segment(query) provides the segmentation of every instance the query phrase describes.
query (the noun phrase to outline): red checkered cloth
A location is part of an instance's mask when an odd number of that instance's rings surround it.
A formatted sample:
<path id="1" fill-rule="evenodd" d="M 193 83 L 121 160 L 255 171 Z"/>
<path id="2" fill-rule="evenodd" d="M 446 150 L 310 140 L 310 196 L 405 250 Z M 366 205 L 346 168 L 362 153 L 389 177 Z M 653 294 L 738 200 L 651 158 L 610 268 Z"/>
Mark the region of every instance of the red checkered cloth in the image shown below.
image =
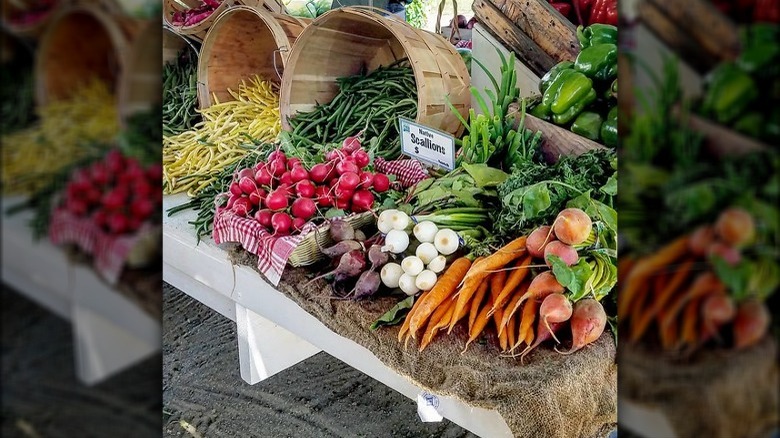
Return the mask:
<path id="1" fill-rule="evenodd" d="M 274 286 L 278 285 L 288 259 L 299 243 L 303 240 L 305 235 L 316 228 L 315 224 L 310 222 L 305 225 L 300 234 L 291 236 L 275 237 L 253 218 L 239 216 L 229 209 L 225 208 L 217 208 L 213 226 L 213 240 L 218 244 L 225 242 L 237 242 L 247 251 L 258 256 L 258 268 Z"/>
<path id="2" fill-rule="evenodd" d="M 472 49 L 472 40 L 459 40 L 455 45 L 456 48 L 465 48 Z"/>
<path id="3" fill-rule="evenodd" d="M 397 180 L 403 188 L 407 188 L 430 176 L 420 161 L 412 159 L 404 159 L 391 161 L 387 161 L 381 158 L 376 158 L 374 162 L 375 169 L 380 172 L 396 176 Z"/>
<path id="4" fill-rule="evenodd" d="M 52 216 L 49 227 L 49 240 L 56 245 L 69 244 L 74 244 L 86 253 L 93 257 L 95 270 L 111 285 L 115 285 L 119 279 L 128 257 L 140 238 L 150 231 L 153 227 L 150 223 L 146 223 L 133 234 L 117 236 L 107 233 L 95 224 L 90 218 L 78 217 L 65 210 L 55 210 Z"/>

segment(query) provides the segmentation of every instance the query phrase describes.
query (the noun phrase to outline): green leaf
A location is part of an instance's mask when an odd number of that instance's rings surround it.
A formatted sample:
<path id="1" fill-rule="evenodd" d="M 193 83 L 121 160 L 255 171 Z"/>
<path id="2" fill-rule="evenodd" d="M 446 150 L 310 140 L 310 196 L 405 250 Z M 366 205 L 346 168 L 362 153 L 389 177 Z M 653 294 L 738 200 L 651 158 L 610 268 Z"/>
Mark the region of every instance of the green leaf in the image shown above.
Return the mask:
<path id="1" fill-rule="evenodd" d="M 413 305 L 415 300 L 415 296 L 410 296 L 399 302 L 384 314 L 371 324 L 370 329 L 375 330 L 380 327 L 385 326 L 391 326 L 396 325 L 403 321 L 406 316 Z"/>
<path id="2" fill-rule="evenodd" d="M 585 288 L 589 278 L 594 274 L 585 258 L 580 258 L 577 263 L 571 266 L 567 266 L 558 256 L 552 255 L 546 257 L 551 263 L 553 274 L 561 285 L 570 291 L 569 298 L 573 303 L 585 297 L 590 291 Z"/>
<path id="3" fill-rule="evenodd" d="M 501 170 L 489 166 L 485 164 L 470 164 L 464 163 L 462 166 L 466 171 L 474 180 L 477 186 L 481 188 L 486 187 L 495 187 L 507 180 L 509 175 Z"/>
<path id="4" fill-rule="evenodd" d="M 575 277 L 573 270 L 564 262 L 558 256 L 552 255 L 546 256 L 546 260 L 550 262 L 554 276 L 561 285 L 567 288 L 574 283 Z"/>
<path id="5" fill-rule="evenodd" d="M 617 182 L 617 174 L 615 173 L 608 179 L 606 184 L 600 188 L 600 191 L 610 196 L 616 196 L 618 187 Z"/>
<path id="6" fill-rule="evenodd" d="M 345 211 L 341 209 L 330 208 L 325 214 L 324 217 L 329 219 L 338 217 L 342 217 L 346 215 Z"/>
<path id="7" fill-rule="evenodd" d="M 528 219 L 537 217 L 551 206 L 550 192 L 546 184 L 534 184 L 536 185 L 529 186 L 523 195 L 523 212 L 526 218 Z"/>
<path id="8" fill-rule="evenodd" d="M 614 209 L 599 201 L 593 200 L 592 202 L 594 203 L 598 211 L 599 219 L 603 221 L 609 229 L 617 231 L 618 227 L 617 220 L 618 222 L 617 213 Z"/>

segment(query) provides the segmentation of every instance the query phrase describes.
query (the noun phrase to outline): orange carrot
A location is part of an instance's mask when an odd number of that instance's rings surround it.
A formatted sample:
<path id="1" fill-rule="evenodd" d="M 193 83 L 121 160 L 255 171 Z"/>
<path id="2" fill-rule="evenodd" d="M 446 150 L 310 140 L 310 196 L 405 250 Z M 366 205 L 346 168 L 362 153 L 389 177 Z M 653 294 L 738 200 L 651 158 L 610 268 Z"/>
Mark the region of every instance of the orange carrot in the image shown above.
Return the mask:
<path id="1" fill-rule="evenodd" d="M 473 327 L 473 324 L 484 300 L 486 294 L 488 290 L 490 284 L 487 278 L 479 287 L 471 302 L 468 324 L 469 330 Z"/>
<path id="2" fill-rule="evenodd" d="M 541 302 L 534 299 L 529 299 L 524 303 L 518 335 L 518 342 L 512 346 L 512 350 L 516 349 L 521 344 L 530 338 L 530 342 L 526 343 L 530 346 L 533 341 L 533 326 L 540 303 Z"/>
<path id="3" fill-rule="evenodd" d="M 489 298 L 488 304 L 482 308 L 478 315 L 472 328 L 469 332 L 469 339 L 466 344 L 462 353 L 465 353 L 470 343 L 477 339 L 487 325 L 489 320 L 487 313 L 492 304 Z"/>
<path id="4" fill-rule="evenodd" d="M 689 236 L 685 236 L 680 237 L 663 247 L 652 255 L 637 261 L 625 280 L 625 285 L 621 291 L 618 301 L 618 315 L 626 315 L 626 313 L 632 306 L 632 302 L 637 291 L 641 287 L 646 283 L 646 279 L 651 275 L 664 267 L 669 265 L 688 251 Z"/>
<path id="5" fill-rule="evenodd" d="M 489 290 L 490 294 L 489 295 L 491 300 L 495 303 L 500 293 L 503 286 L 502 278 L 505 282 L 507 275 L 507 271 L 498 271 L 491 278 L 491 284 Z M 499 331 L 499 326 L 501 321 L 502 313 L 501 308 L 492 314 L 497 334 Z M 498 335 L 499 344 L 503 352 L 508 348 L 508 340 L 505 332 Z"/>
<path id="6" fill-rule="evenodd" d="M 530 283 L 529 281 L 524 281 L 513 293 L 506 307 L 497 309 L 494 314 L 500 312 L 502 313 L 502 317 L 498 325 L 499 336 L 504 332 L 508 325 L 509 318 L 505 316 L 509 313 L 509 309 L 516 305 L 526 292 Z M 496 306 L 491 306 L 494 308 Z"/>
<path id="7" fill-rule="evenodd" d="M 675 340 L 677 336 L 678 323 L 677 319 L 673 319 L 671 323 L 666 325 L 665 327 L 659 327 L 660 333 L 660 338 L 662 346 L 666 351 L 673 348 L 675 344 Z"/>
<path id="8" fill-rule="evenodd" d="M 506 328 L 503 332 L 507 333 L 508 339 L 508 346 L 512 346 L 515 345 L 517 338 L 517 318 L 511 318 L 508 323 Z"/>
<path id="9" fill-rule="evenodd" d="M 528 266 L 533 258 L 529 255 L 519 259 L 515 266 L 515 268 L 509 275 L 497 298 L 494 299 L 494 309 L 503 307 L 513 292 L 522 282 L 529 272 Z"/>
<path id="10" fill-rule="evenodd" d="M 440 304 L 454 293 L 458 285 L 465 276 L 471 266 L 471 261 L 465 257 L 460 257 L 454 261 L 429 292 L 427 298 L 421 304 L 421 308 L 411 317 L 409 328 L 412 338 L 416 339 L 417 332 L 427 321 L 431 315 Z M 457 315 L 460 309 L 456 308 L 454 313 Z"/>
<path id="11" fill-rule="evenodd" d="M 697 334 L 697 330 L 699 319 L 699 311 L 701 306 L 702 300 L 701 298 L 692 300 L 687 304 L 683 314 L 682 327 L 680 337 L 678 344 L 680 346 L 688 345 L 689 346 L 696 344 L 698 338 Z"/>
<path id="12" fill-rule="evenodd" d="M 552 272 L 548 270 L 541 273 L 532 279 L 527 290 L 520 299 L 516 302 L 514 306 L 509 306 L 504 313 L 502 325 L 506 325 L 506 323 L 514 314 L 526 300 L 536 299 L 540 301 L 548 295 L 555 293 L 564 293 L 564 288 L 557 280 Z"/>
<path id="13" fill-rule="evenodd" d="M 674 273 L 671 278 L 665 285 L 663 289 L 655 291 L 650 310 L 641 314 L 640 318 L 631 320 L 631 329 L 629 339 L 632 342 L 639 340 L 646 330 L 652 320 L 666 304 L 689 276 L 695 260 L 689 259 L 682 264 Z"/>
<path id="14" fill-rule="evenodd" d="M 442 328 L 446 327 L 451 318 L 454 311 L 454 300 L 449 299 L 440 305 L 429 321 L 427 329 L 421 341 L 419 351 L 423 351 Z M 439 310 L 443 308 L 443 312 Z"/>
<path id="15" fill-rule="evenodd" d="M 618 284 L 623 284 L 622 282 L 624 281 L 629 273 L 635 265 L 636 259 L 630 256 L 621 256 L 618 260 Z"/>
<path id="16" fill-rule="evenodd" d="M 672 303 L 664 309 L 663 313 L 659 315 L 659 322 L 662 327 L 669 325 L 675 320 L 686 304 L 692 300 L 710 294 L 724 291 L 724 286 L 713 272 L 707 271 L 698 275 L 689 288 L 683 291 L 683 293 L 676 297 Z"/>
<path id="17" fill-rule="evenodd" d="M 492 254 L 479 261 L 474 263 L 473 269 L 469 271 L 464 280 L 474 277 L 481 277 L 483 278 L 493 271 L 505 266 L 526 253 L 526 236 L 522 236 L 510 242 Z"/>

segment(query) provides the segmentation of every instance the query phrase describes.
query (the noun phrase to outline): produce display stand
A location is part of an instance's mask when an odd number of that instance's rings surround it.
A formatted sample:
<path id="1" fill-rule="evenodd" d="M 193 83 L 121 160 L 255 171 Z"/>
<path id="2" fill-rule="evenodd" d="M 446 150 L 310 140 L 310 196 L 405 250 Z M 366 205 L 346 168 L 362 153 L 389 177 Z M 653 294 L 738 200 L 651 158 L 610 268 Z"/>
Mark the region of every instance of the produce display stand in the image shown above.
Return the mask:
<path id="1" fill-rule="evenodd" d="M 75 366 L 78 378 L 87 385 L 96 384 L 160 351 L 161 326 L 158 318 L 152 316 L 114 287 L 108 286 L 92 268 L 73 263 L 63 250 L 45 240 L 35 241 L 27 223 L 32 215 L 31 211 L 3 218 L 2 225 L 2 274 L 3 282 L 48 310 L 71 322 L 73 334 Z M 2 210 L 21 201 L 20 196 L 0 200 Z"/>
<path id="2" fill-rule="evenodd" d="M 255 384 L 319 352 L 324 351 L 408 397 L 424 407 L 429 403 L 435 404 L 435 411 L 442 417 L 424 417 L 436 421 L 444 417 L 482 437 L 512 437 L 511 432 L 498 412 L 468 405 L 452 397 L 433 396 L 385 365 L 367 349 L 333 332 L 287 297 L 279 292 L 249 266 L 233 266 L 225 249 L 217 245 L 209 237 L 197 243 L 188 221 L 194 219 L 194 213 L 190 211 L 163 218 L 163 248 L 165 256 L 163 270 L 164 280 L 215 311 L 236 322 L 241 378 L 250 384 Z M 165 196 L 163 208 L 167 209 L 186 201 L 186 194 Z"/>

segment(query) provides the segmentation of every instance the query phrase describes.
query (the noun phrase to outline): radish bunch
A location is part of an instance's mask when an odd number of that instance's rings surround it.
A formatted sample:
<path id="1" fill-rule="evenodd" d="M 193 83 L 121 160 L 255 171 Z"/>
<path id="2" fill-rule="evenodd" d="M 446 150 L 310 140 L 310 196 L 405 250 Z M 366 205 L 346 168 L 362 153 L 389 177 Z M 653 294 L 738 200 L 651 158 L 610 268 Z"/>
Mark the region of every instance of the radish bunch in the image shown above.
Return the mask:
<path id="1" fill-rule="evenodd" d="M 79 217 L 89 217 L 103 230 L 113 234 L 122 234 L 135 232 L 148 220 L 159 221 L 159 216 L 162 206 L 162 167 L 158 164 L 153 164 L 144 168 L 136 159 L 125 156 L 117 150 L 112 150 L 102 160 L 75 171 L 66 186 L 62 202 L 59 208 L 67 211 Z"/>
<path id="2" fill-rule="evenodd" d="M 221 0 L 204 0 L 200 6 L 184 11 L 176 11 L 171 18 L 171 24 L 178 26 L 194 26 L 210 16 L 221 4 Z"/>
<path id="3" fill-rule="evenodd" d="M 342 147 L 326 154 L 326 162 L 316 164 L 308 170 L 298 158 L 288 157 L 279 149 L 269 154 L 267 161 L 261 161 L 251 168 L 244 169 L 237 173 L 229 188 L 227 207 L 240 216 L 252 217 L 274 234 L 282 236 L 297 232 L 322 209 L 333 208 L 341 209 L 348 213 L 369 211 L 376 200 L 372 191 L 379 193 L 388 191 L 390 183 L 388 177 L 380 173 L 375 174 L 367 170 L 371 160 L 356 138 L 346 139 Z"/>

